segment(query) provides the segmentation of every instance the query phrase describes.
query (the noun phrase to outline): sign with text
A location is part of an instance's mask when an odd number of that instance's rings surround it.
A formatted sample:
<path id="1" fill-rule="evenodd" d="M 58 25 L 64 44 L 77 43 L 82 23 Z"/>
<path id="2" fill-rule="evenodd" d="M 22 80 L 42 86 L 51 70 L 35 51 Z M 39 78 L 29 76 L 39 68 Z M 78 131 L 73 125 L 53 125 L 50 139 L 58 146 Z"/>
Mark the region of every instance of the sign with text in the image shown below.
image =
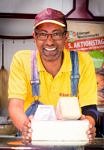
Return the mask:
<path id="1" fill-rule="evenodd" d="M 82 51 L 99 50 L 104 50 L 104 23 L 102 22 L 93 22 L 89 21 L 91 22 L 83 21 L 84 22 L 80 21 L 71 21 L 67 20 L 67 21 L 69 36 L 68 42 L 66 43 L 66 47 L 70 50 L 78 51 Z"/>

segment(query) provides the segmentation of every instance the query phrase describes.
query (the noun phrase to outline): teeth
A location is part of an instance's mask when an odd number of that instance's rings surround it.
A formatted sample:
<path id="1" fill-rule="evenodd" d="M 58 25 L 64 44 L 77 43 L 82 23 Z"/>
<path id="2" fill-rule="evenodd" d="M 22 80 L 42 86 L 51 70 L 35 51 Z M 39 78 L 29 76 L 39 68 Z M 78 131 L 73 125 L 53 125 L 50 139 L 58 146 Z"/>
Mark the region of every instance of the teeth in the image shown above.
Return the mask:
<path id="1" fill-rule="evenodd" d="M 56 49 L 57 48 L 44 48 L 48 51 L 52 51 Z"/>

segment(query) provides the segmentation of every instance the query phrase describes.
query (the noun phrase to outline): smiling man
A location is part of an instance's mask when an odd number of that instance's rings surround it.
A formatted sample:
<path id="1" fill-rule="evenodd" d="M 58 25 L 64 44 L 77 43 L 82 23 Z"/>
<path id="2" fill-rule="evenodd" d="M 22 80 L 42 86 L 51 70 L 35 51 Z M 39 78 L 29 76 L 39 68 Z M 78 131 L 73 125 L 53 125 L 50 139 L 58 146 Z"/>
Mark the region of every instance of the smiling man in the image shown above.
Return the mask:
<path id="1" fill-rule="evenodd" d="M 72 64 L 69 50 L 65 50 L 65 44 L 68 38 L 67 25 L 65 17 L 63 13 L 57 10 L 52 9 L 48 8 L 38 14 L 35 18 L 33 36 L 35 44 L 36 42 L 37 49 L 33 52 L 30 50 L 19 51 L 14 55 L 13 60 L 11 64 L 9 82 L 9 114 L 12 119 L 15 126 L 22 132 L 23 136 L 26 141 L 30 141 L 32 135 L 26 136 L 29 131 L 28 128 L 30 121 L 27 117 L 32 114 L 28 110 L 29 107 L 34 101 L 37 106 L 40 103 L 47 105 L 52 105 L 56 108 L 60 96 L 71 96 L 71 80 L 70 78 L 72 70 Z M 89 126 L 88 134 L 89 140 L 93 140 L 96 134 L 95 130 L 95 126 L 97 119 L 97 110 L 96 106 L 97 100 L 97 88 L 95 72 L 93 62 L 88 53 L 84 53 L 78 52 L 78 57 L 79 69 L 80 79 L 79 79 L 77 95 L 82 113 L 81 119 L 88 119 L 90 123 L 90 128 Z M 34 109 L 37 107 L 33 107 Z"/>

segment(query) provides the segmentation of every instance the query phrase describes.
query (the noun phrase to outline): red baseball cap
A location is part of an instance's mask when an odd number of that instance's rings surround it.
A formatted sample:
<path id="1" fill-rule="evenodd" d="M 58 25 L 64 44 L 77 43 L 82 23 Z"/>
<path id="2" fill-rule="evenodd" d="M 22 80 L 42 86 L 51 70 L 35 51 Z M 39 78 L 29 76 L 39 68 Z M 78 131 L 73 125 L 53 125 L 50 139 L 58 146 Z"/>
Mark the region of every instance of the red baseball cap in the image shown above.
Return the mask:
<path id="1" fill-rule="evenodd" d="M 57 24 L 63 27 L 67 27 L 66 19 L 64 14 L 60 11 L 50 8 L 48 8 L 42 11 L 38 14 L 36 15 L 34 24 L 34 28 L 35 28 L 39 25 L 45 23 L 50 23 L 48 22 L 52 23 Z"/>

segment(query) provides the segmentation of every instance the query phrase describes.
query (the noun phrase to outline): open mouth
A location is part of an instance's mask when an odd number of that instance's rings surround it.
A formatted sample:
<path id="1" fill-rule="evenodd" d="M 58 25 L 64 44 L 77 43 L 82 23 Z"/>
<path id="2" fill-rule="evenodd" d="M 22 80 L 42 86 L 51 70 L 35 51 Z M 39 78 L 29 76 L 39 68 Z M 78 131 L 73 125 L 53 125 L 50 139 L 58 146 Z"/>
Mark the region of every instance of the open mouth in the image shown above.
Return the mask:
<path id="1" fill-rule="evenodd" d="M 53 55 L 52 56 L 57 54 L 57 48 L 43 48 L 43 53 L 46 55 L 51 55 L 49 56 Z"/>
<path id="2" fill-rule="evenodd" d="M 43 48 L 48 51 L 52 51 L 56 50 L 55 46 L 54 48 Z"/>

